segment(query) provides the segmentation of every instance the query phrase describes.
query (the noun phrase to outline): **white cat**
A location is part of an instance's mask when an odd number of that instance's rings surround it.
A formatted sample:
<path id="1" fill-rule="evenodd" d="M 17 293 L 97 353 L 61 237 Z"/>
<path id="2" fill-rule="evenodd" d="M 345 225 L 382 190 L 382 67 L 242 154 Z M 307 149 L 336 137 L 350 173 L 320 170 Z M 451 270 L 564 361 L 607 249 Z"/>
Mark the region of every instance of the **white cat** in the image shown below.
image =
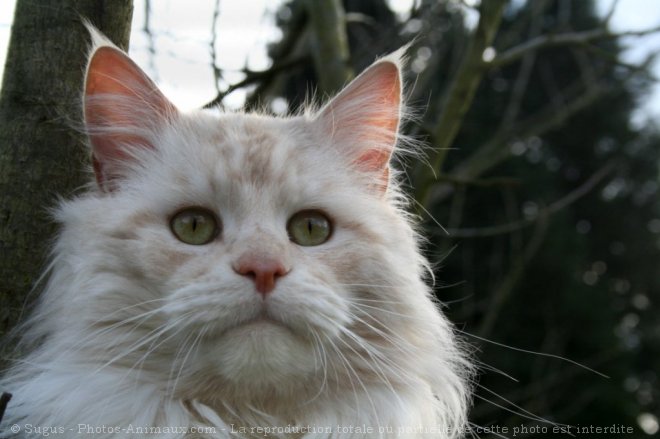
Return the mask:
<path id="1" fill-rule="evenodd" d="M 184 437 L 251 437 L 356 438 L 360 437 L 451 438 L 462 436 L 469 399 L 470 366 L 446 318 L 441 314 L 424 279 L 428 271 L 389 160 L 400 144 L 401 95 L 400 52 L 376 61 L 324 107 L 285 119 L 245 113 L 216 114 L 208 111 L 179 112 L 127 56 L 97 34 L 88 65 L 83 104 L 97 184 L 84 195 L 61 204 L 56 215 L 62 230 L 55 244 L 47 287 L 24 329 L 23 344 L 31 349 L 0 381 L 0 389 L 13 393 L 3 424 L 3 436 L 43 435 L 49 428 L 60 437 Z"/>

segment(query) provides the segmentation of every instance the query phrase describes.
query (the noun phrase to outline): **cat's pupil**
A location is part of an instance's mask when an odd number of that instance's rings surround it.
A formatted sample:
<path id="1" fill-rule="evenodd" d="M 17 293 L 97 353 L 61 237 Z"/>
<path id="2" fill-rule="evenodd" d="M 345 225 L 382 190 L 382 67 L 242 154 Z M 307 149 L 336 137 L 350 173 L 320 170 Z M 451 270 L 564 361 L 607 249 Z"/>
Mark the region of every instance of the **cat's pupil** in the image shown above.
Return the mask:
<path id="1" fill-rule="evenodd" d="M 198 220 L 196 216 L 192 218 L 192 231 L 195 232 L 197 228 L 197 222 Z"/>
<path id="2" fill-rule="evenodd" d="M 307 222 L 307 226 L 308 232 L 311 236 L 312 232 L 313 224 L 311 219 L 310 219 Z"/>

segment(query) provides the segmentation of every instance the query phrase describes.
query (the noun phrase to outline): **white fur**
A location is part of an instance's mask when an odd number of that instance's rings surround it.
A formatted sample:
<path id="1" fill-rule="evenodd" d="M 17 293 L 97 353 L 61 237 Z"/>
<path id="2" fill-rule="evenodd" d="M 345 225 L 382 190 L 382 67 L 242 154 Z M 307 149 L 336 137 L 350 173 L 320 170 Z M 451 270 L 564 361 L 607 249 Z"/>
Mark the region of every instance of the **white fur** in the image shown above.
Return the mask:
<path id="1" fill-rule="evenodd" d="M 64 437 L 79 437 L 79 428 L 133 428 L 119 432 L 97 432 L 94 438 L 141 437 L 134 428 L 149 426 L 162 429 L 159 437 L 184 437 L 180 430 L 165 435 L 167 428 L 206 427 L 206 431 L 188 437 L 233 437 L 232 428 L 312 426 L 322 431 L 306 431 L 300 436 L 270 430 L 270 437 L 338 438 L 361 437 L 458 438 L 466 424 L 470 367 L 448 321 L 438 309 L 423 278 L 428 263 L 423 259 L 394 176 L 384 195 L 369 186 L 370 176 L 351 165 L 357 143 L 328 131 L 329 123 L 316 113 L 285 119 L 245 114 L 214 115 L 200 111 L 149 124 L 149 142 L 157 147 L 132 150 L 115 192 L 94 191 L 61 205 L 55 216 L 63 227 L 54 248 L 51 274 L 36 309 L 25 326 L 23 342 L 30 350 L 0 382 L 0 389 L 14 393 L 3 424 L 65 427 Z M 250 321 L 264 311 L 263 300 L 249 279 L 234 272 L 230 263 L 250 250 L 277 256 L 293 267 L 268 297 L 267 313 L 280 324 Z M 169 230 L 169 216 L 184 206 L 203 206 L 216 212 L 222 221 L 221 238 L 204 246 L 191 246 L 178 241 Z M 292 214 L 304 209 L 322 209 L 333 220 L 334 230 L 331 240 L 317 247 L 299 247 L 288 239 L 285 225 Z M 351 118 L 360 106 L 350 101 Z M 370 433 L 355 433 L 365 425 L 372 429 Z M 396 56 L 380 62 L 399 62 Z M 253 433 L 263 438 L 263 429 Z"/>

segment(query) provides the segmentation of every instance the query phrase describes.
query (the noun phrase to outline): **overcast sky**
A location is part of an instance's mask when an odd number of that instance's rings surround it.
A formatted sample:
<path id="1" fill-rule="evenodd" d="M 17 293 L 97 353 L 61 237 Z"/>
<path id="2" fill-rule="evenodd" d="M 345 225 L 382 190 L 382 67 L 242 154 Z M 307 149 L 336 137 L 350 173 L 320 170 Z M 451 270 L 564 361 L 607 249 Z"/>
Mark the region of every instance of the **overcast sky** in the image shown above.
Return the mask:
<path id="1" fill-rule="evenodd" d="M 215 94 L 210 66 L 210 40 L 214 1 L 209 0 L 165 1 L 152 2 L 153 9 L 151 21 L 155 38 L 154 42 L 157 55 L 153 60 L 149 55 L 149 42 L 141 29 L 144 23 L 144 0 L 135 0 L 135 7 L 130 54 L 154 79 L 172 101 L 182 108 L 195 108 L 210 100 Z M 250 0 L 250 8 L 245 7 L 246 0 L 222 0 L 218 25 L 217 63 L 223 70 L 228 81 L 240 80 L 241 75 L 238 71 L 246 65 L 251 69 L 258 70 L 269 67 L 264 44 L 280 38 L 280 32 L 274 25 L 274 13 L 283 0 Z M 620 0 L 611 25 L 615 31 L 651 28 L 660 25 L 660 10 L 657 0 Z M 651 51 L 660 51 L 660 35 L 627 40 L 626 62 L 639 62 Z M 0 0 L 0 71 L 4 65 L 15 0 Z M 656 86 L 654 90 L 636 113 L 634 119 L 639 124 L 660 119 L 660 87 Z M 226 103 L 230 106 L 240 106 L 245 93 L 239 91 L 227 98 Z M 387 0 L 398 9 L 407 10 L 413 0 Z M 604 14 L 613 0 L 597 0 L 599 11 Z M 660 62 L 655 66 L 656 76 L 660 77 Z"/>

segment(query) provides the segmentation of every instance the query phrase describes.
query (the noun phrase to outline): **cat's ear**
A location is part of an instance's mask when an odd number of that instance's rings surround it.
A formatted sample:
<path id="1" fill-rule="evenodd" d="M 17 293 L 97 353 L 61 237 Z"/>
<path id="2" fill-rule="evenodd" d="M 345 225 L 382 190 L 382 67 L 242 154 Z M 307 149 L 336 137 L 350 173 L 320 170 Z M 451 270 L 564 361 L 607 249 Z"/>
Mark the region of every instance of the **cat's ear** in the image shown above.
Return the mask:
<path id="1" fill-rule="evenodd" d="M 121 175 L 122 167 L 135 156 L 131 153 L 143 148 L 154 148 L 154 133 L 176 114 L 177 110 L 148 77 L 127 55 L 116 47 L 104 45 L 95 49 L 91 55 L 87 66 L 84 93 L 84 109 L 85 125 L 91 142 L 93 163 L 97 181 L 102 190 L 112 190 L 114 186 L 112 182 Z"/>
<path id="2" fill-rule="evenodd" d="M 399 54 L 395 53 L 374 63 L 348 85 L 321 110 L 317 117 L 325 132 L 359 170 L 373 175 L 376 189 L 382 193 L 386 190 L 389 179 L 389 163 L 397 138 L 401 114 L 402 87 Z"/>

